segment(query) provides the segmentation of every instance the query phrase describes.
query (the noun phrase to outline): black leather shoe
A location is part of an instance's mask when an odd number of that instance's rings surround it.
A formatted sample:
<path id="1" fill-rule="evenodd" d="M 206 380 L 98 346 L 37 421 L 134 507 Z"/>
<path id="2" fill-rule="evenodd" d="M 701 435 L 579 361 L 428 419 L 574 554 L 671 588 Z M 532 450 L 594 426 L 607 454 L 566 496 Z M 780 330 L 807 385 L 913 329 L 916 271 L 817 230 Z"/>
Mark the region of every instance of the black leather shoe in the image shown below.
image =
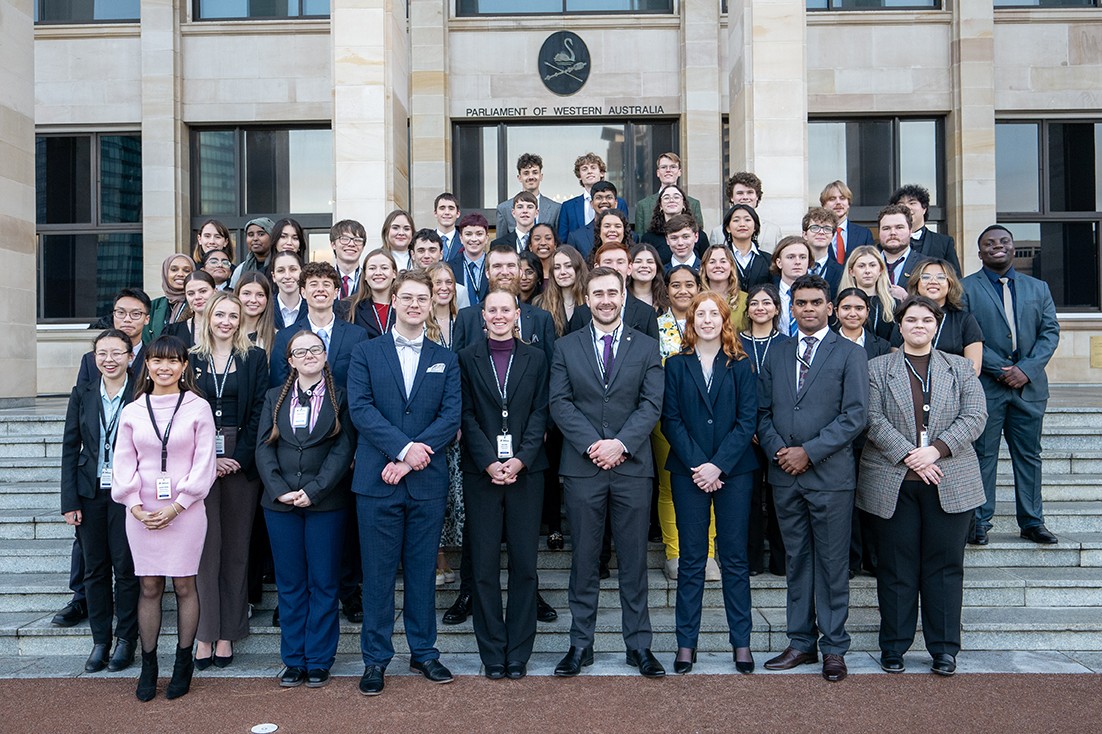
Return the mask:
<path id="1" fill-rule="evenodd" d="M 611 574 L 609 565 L 606 563 L 601 563 L 599 570 L 599 576 L 602 580 L 610 578 Z"/>
<path id="2" fill-rule="evenodd" d="M 768 670 L 788 670 L 806 664 L 812 664 L 818 661 L 817 653 L 815 651 L 805 652 L 800 651 L 790 646 L 785 649 L 781 654 L 767 661 L 763 666 Z"/>
<path id="3" fill-rule="evenodd" d="M 933 654 L 932 672 L 939 675 L 946 676 L 951 676 L 955 674 L 956 669 L 955 656 L 945 653 Z"/>
<path id="4" fill-rule="evenodd" d="M 988 529 L 977 525 L 968 541 L 969 544 L 974 545 L 985 546 L 989 544 L 988 533 Z"/>
<path id="5" fill-rule="evenodd" d="M 107 666 L 110 653 L 110 643 L 104 643 L 102 644 L 94 644 L 91 652 L 85 664 L 84 668 L 85 672 L 93 673 L 104 670 Z"/>
<path id="6" fill-rule="evenodd" d="M 1042 524 L 1030 528 L 1022 529 L 1019 535 L 1023 538 L 1038 544 L 1057 544 L 1059 539 Z"/>
<path id="7" fill-rule="evenodd" d="M 410 661 L 410 670 L 421 673 L 425 678 L 434 683 L 441 684 L 451 683 L 454 679 L 450 670 L 436 659 L 431 659 L 422 662 Z"/>
<path id="8" fill-rule="evenodd" d="M 58 627 L 71 627 L 88 618 L 87 608 L 84 602 L 80 601 L 72 601 L 61 609 L 51 620 L 51 624 Z"/>
<path id="9" fill-rule="evenodd" d="M 543 599 L 542 595 L 537 592 L 536 611 L 536 617 L 539 622 L 548 623 L 556 621 L 558 617 L 557 611 L 552 607 Z"/>
<path id="10" fill-rule="evenodd" d="M 649 648 L 645 648 L 640 650 L 628 650 L 626 654 L 626 663 L 633 667 L 637 667 L 641 675 L 650 678 L 665 677 L 665 670 L 658 660 L 651 652 Z"/>
<path id="11" fill-rule="evenodd" d="M 826 680 L 832 682 L 837 682 L 843 680 L 848 675 L 848 670 L 843 656 L 838 654 L 824 654 L 823 658 L 822 677 Z"/>
<path id="12" fill-rule="evenodd" d="M 307 673 L 305 669 L 301 667 L 296 666 L 285 668 L 280 677 L 280 687 L 284 687 L 288 688 L 301 686 L 306 680 Z"/>
<path id="13" fill-rule="evenodd" d="M 363 622 L 363 616 L 362 597 L 358 592 L 356 595 L 350 596 L 342 601 L 343 612 L 348 621 L 354 624 L 359 624 Z"/>
<path id="14" fill-rule="evenodd" d="M 548 550 L 555 551 L 559 551 L 563 550 L 565 546 L 563 533 L 556 531 L 548 534 L 546 544 Z"/>
<path id="15" fill-rule="evenodd" d="M 366 667 L 359 683 L 359 689 L 360 693 L 366 696 L 372 696 L 382 694 L 385 685 L 384 670 L 381 666 L 373 665 Z"/>
<path id="16" fill-rule="evenodd" d="M 507 678 L 517 680 L 525 677 L 527 672 L 526 663 L 519 661 L 511 661 L 506 663 L 505 672 Z"/>
<path id="17" fill-rule="evenodd" d="M 678 675 L 683 675 L 691 672 L 697 658 L 697 654 L 695 649 L 693 649 L 689 660 L 684 661 L 675 659 L 673 666 L 673 672 Z"/>
<path id="18" fill-rule="evenodd" d="M 891 673 L 901 673 L 905 671 L 905 665 L 903 656 L 897 654 L 887 653 L 882 653 L 880 660 L 880 666 L 884 672 Z"/>
<path id="19" fill-rule="evenodd" d="M 461 592 L 455 601 L 444 614 L 442 620 L 443 624 L 452 625 L 460 624 L 466 621 L 471 612 L 472 602 L 471 593 Z"/>
<path id="20" fill-rule="evenodd" d="M 557 665 L 554 671 L 554 675 L 558 677 L 572 677 L 578 675 L 583 667 L 587 667 L 593 664 L 593 647 L 579 648 L 575 646 L 571 646 L 565 655 Z"/>
<path id="21" fill-rule="evenodd" d="M 273 612 L 272 617 L 272 626 L 278 628 L 280 627 L 280 615 L 278 605 L 277 605 Z"/>
<path id="22" fill-rule="evenodd" d="M 486 678 L 493 680 L 499 680 L 504 678 L 506 674 L 506 669 L 505 665 L 499 664 L 488 664 L 484 666 L 484 674 Z"/>
<path id="23" fill-rule="evenodd" d="M 328 670 L 320 669 L 310 669 L 306 676 L 306 686 L 309 688 L 319 688 L 328 684 L 330 680 L 330 675 Z"/>
<path id="24" fill-rule="evenodd" d="M 116 642 L 116 646 L 107 666 L 108 672 L 116 672 L 121 671 L 127 668 L 134 662 L 135 656 L 135 642 L 126 640 L 119 638 Z"/>

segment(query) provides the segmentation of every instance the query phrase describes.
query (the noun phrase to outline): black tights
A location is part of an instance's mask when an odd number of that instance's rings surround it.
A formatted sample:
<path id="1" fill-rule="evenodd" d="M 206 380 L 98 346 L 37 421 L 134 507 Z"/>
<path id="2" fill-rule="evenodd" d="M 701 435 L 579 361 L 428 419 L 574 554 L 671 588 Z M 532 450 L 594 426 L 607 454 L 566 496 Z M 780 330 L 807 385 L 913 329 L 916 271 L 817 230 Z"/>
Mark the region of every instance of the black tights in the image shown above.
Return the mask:
<path id="1" fill-rule="evenodd" d="M 141 590 L 138 606 L 139 633 L 141 638 L 143 652 L 151 652 L 156 648 L 160 632 L 162 612 L 161 603 L 165 587 L 165 578 L 157 576 L 141 576 L 140 580 Z M 177 601 L 178 627 L 178 645 L 182 648 L 190 648 L 194 642 L 198 623 L 199 607 L 195 576 L 173 578 L 173 586 Z"/>

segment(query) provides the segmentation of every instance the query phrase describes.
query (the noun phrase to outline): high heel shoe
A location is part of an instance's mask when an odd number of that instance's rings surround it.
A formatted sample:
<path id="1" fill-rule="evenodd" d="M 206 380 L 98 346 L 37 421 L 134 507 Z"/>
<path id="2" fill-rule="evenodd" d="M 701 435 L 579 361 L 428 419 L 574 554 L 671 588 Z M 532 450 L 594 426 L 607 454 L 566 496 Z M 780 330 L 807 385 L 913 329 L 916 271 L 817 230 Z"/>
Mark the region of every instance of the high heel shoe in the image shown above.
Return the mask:
<path id="1" fill-rule="evenodd" d="M 686 661 L 674 660 L 673 672 L 679 675 L 683 675 L 691 672 L 693 665 L 697 659 L 697 654 L 696 649 L 692 649 L 690 660 Z M 681 651 L 679 648 L 679 655 Z"/>
<path id="2" fill-rule="evenodd" d="M 754 673 L 755 668 L 755 663 L 752 657 L 749 661 L 744 662 L 738 660 L 738 652 L 737 650 L 733 653 L 733 657 L 736 669 L 739 673 L 746 674 Z"/>
<path id="3" fill-rule="evenodd" d="M 231 654 L 227 656 L 220 656 L 215 652 L 212 651 L 212 661 L 214 666 L 220 668 L 225 668 L 230 666 L 234 660 L 234 656 L 232 652 L 232 646 L 231 649 Z M 217 649 L 215 645 L 214 649 Z"/>
<path id="4" fill-rule="evenodd" d="M 191 646 L 186 647 L 177 647 L 172 676 L 166 690 L 166 699 L 171 700 L 182 696 L 189 692 L 194 669 L 194 661 Z"/>
<path id="5" fill-rule="evenodd" d="M 155 698 L 158 674 L 157 647 L 148 652 L 142 650 L 141 655 L 142 666 L 135 694 L 140 701 L 147 702 Z"/>

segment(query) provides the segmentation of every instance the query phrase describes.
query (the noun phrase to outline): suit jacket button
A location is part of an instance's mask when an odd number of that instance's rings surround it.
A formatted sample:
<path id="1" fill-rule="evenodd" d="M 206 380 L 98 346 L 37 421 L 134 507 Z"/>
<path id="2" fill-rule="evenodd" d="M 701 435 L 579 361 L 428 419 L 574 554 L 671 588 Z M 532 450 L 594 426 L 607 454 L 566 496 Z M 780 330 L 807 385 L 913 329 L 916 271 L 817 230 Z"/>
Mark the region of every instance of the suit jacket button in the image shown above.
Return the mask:
<path id="1" fill-rule="evenodd" d="M 298 472 L 296 472 L 296 476 L 301 476 L 302 474 L 302 472 L 300 471 Z"/>
<path id="2" fill-rule="evenodd" d="M 404 412 L 406 415 L 410 415 L 412 411 L 408 410 Z"/>
<path id="3" fill-rule="evenodd" d="M 793 410 L 795 411 L 799 411 L 800 409 L 800 407 L 798 406 L 794 406 Z"/>
<path id="4" fill-rule="evenodd" d="M 712 425 L 713 424 L 713 420 L 712 419 L 708 419 L 707 422 L 708 425 Z"/>
<path id="5" fill-rule="evenodd" d="M 608 423 L 609 422 L 606 421 L 602 422 L 603 427 L 608 427 Z"/>
<path id="6" fill-rule="evenodd" d="M 607 403 L 609 402 L 609 398 L 607 397 L 605 397 L 604 400 L 605 403 Z"/>

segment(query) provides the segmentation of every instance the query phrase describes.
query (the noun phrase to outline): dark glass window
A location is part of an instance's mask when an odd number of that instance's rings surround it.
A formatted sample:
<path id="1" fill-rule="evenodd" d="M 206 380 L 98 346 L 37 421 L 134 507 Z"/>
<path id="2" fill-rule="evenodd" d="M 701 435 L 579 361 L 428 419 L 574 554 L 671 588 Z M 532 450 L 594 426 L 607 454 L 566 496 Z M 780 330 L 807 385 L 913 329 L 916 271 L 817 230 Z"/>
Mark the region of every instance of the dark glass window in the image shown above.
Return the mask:
<path id="1" fill-rule="evenodd" d="M 138 21 L 140 17 L 140 0 L 34 0 L 35 23 L 76 23 L 99 22 L 119 22 Z"/>
<path id="2" fill-rule="evenodd" d="M 809 10 L 907 10 L 920 9 L 924 10 L 939 9 L 943 6 L 939 0 L 807 0 L 805 7 Z"/>
<path id="3" fill-rule="evenodd" d="M 655 163 L 661 152 L 678 151 L 678 126 L 676 121 L 647 120 L 638 122 L 608 121 L 550 124 L 498 123 L 455 124 L 453 135 L 453 157 L 457 197 L 464 212 L 479 210 L 493 223 L 497 204 L 520 191 L 515 162 L 525 152 L 539 154 L 544 160 L 541 194 L 560 202 L 578 195 L 582 190 L 573 170 L 574 159 L 588 152 L 597 153 L 607 164 L 606 179 L 612 182 L 630 207 L 656 190 Z"/>
<path id="4" fill-rule="evenodd" d="M 106 314 L 118 289 L 143 283 L 142 220 L 142 175 L 141 142 L 137 134 L 39 135 L 36 140 L 36 207 L 38 242 L 38 290 L 37 317 L 44 321 L 93 321 Z"/>
<path id="5" fill-rule="evenodd" d="M 1099 0 L 994 0 L 994 8 L 1019 7 L 1052 8 L 1075 7 L 1097 7 L 1099 4 Z"/>
<path id="6" fill-rule="evenodd" d="M 194 18 L 199 20 L 304 18 L 324 18 L 330 15 L 330 0 L 194 0 Z"/>
<path id="7" fill-rule="evenodd" d="M 520 3 L 516 0 L 457 0 L 457 15 L 462 16 L 495 15 L 530 15 L 606 13 L 644 14 L 673 12 L 673 0 L 524 0 Z"/>
<path id="8" fill-rule="evenodd" d="M 1015 269 L 1045 280 L 1049 284 L 1058 309 L 1068 311 L 1102 311 L 1102 263 L 1100 259 L 1102 216 L 1102 121 L 1054 121 L 1009 121 L 996 123 L 996 197 L 999 223 L 1006 225 L 1014 235 L 1016 248 Z"/>

